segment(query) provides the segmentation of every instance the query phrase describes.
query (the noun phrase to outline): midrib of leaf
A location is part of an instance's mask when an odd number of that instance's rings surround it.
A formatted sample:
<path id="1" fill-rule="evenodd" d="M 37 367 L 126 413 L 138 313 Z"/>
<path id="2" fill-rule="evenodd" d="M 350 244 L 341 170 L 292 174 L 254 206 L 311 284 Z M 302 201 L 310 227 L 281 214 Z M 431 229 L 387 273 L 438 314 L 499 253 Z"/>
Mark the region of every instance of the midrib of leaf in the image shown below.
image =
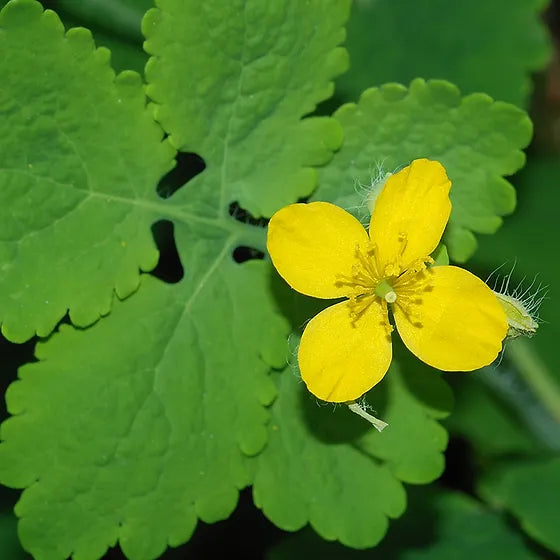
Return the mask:
<path id="1" fill-rule="evenodd" d="M 201 291 L 203 290 L 207 281 L 220 264 L 236 241 L 235 236 L 231 236 L 225 240 L 223 248 L 208 268 L 204 275 L 199 282 L 191 296 L 187 299 L 181 318 L 190 311 L 192 305 Z"/>
<path id="2" fill-rule="evenodd" d="M 221 182 L 220 187 L 220 195 L 219 200 L 218 215 L 223 217 L 227 215 L 227 210 L 225 206 L 228 162 L 229 150 L 232 122 L 237 113 L 237 107 L 241 95 L 244 78 L 246 56 L 247 34 L 246 9 L 246 5 L 243 3 L 243 20 L 244 32 L 242 49 L 240 63 L 239 77 L 237 83 L 236 97 L 233 103 L 226 130 L 226 135 L 224 141 L 224 147 L 220 178 Z"/>
<path id="3" fill-rule="evenodd" d="M 8 171 L 26 176 L 30 175 L 35 178 L 58 187 L 83 192 L 85 196 L 66 214 L 41 228 L 32 231 L 17 239 L 17 242 L 40 231 L 47 229 L 57 222 L 65 218 L 70 212 L 75 210 L 89 200 L 96 198 L 105 201 L 119 202 L 123 204 L 140 208 L 161 216 L 161 218 L 172 218 L 184 223 L 197 223 L 209 225 L 225 230 L 240 236 L 240 238 L 247 238 L 255 242 L 259 242 L 258 248 L 263 247 L 264 233 L 264 228 L 242 223 L 226 217 L 212 218 L 197 215 L 186 211 L 184 207 L 172 206 L 165 202 L 151 201 L 139 198 L 126 197 L 87 189 L 82 189 L 72 184 L 59 182 L 52 178 L 16 168 L 4 168 L 0 171 Z M 252 232 L 261 232 L 261 236 L 248 233 Z"/>

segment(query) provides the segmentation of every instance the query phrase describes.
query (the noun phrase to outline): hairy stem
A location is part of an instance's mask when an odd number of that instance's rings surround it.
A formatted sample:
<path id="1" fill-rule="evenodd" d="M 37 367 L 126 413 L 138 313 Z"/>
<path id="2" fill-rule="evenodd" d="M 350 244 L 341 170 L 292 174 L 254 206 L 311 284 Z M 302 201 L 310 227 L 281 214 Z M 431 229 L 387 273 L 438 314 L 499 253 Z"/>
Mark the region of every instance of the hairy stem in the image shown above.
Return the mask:
<path id="1" fill-rule="evenodd" d="M 560 386 L 553 378 L 546 365 L 544 364 L 528 341 L 524 339 L 517 339 L 509 344 L 506 350 L 506 354 L 515 366 L 521 376 L 536 396 L 541 402 L 543 406 L 556 421 L 560 423 Z"/>

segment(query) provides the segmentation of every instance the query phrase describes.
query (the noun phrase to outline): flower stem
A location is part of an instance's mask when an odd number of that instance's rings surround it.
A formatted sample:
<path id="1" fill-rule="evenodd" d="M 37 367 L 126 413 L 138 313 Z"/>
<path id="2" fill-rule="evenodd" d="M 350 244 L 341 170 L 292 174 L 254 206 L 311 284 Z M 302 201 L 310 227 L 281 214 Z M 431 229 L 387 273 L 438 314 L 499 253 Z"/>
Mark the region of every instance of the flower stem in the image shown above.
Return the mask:
<path id="1" fill-rule="evenodd" d="M 529 342 L 525 339 L 519 338 L 509 344 L 506 349 L 506 355 L 513 363 L 521 376 L 548 412 L 560 423 L 560 386 L 552 377 L 551 373 L 539 357 Z"/>

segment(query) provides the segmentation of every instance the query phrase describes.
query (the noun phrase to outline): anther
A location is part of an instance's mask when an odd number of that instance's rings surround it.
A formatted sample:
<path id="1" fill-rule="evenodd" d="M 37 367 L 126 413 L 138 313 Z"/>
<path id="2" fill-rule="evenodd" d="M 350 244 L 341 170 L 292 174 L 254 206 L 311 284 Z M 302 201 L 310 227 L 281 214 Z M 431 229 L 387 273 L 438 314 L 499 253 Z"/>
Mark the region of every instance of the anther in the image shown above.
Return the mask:
<path id="1" fill-rule="evenodd" d="M 407 238 L 407 234 L 401 231 L 398 235 L 398 242 L 401 246 L 399 251 L 399 255 L 402 256 L 406 248 L 408 240 Z"/>
<path id="2" fill-rule="evenodd" d="M 389 264 L 385 266 L 384 272 L 386 277 L 398 276 L 400 273 L 400 267 L 395 263 L 391 264 Z"/>

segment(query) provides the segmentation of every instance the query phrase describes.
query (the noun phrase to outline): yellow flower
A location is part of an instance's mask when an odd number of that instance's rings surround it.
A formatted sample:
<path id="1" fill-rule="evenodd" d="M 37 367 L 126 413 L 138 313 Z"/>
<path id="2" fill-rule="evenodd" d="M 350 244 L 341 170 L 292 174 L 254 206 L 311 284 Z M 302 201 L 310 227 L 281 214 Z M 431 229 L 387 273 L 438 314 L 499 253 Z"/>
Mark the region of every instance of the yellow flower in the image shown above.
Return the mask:
<path id="1" fill-rule="evenodd" d="M 451 184 L 442 165 L 435 161 L 420 159 L 388 178 L 378 197 L 372 214 L 368 233 L 357 219 L 343 209 L 326 202 L 290 205 L 278 211 L 270 220 L 267 245 L 274 266 L 290 286 L 303 294 L 323 299 L 348 298 L 325 309 L 308 323 L 302 335 L 298 356 L 301 375 L 309 390 L 320 399 L 332 402 L 346 402 L 355 400 L 382 380 L 392 359 L 390 309 L 400 336 L 410 351 L 430 366 L 447 371 L 471 371 L 489 364 L 497 357 L 508 329 L 505 313 L 491 289 L 480 279 L 463 269 L 453 266 L 426 266 L 434 263 L 430 256 L 438 245 L 451 212 L 449 193 Z"/>

